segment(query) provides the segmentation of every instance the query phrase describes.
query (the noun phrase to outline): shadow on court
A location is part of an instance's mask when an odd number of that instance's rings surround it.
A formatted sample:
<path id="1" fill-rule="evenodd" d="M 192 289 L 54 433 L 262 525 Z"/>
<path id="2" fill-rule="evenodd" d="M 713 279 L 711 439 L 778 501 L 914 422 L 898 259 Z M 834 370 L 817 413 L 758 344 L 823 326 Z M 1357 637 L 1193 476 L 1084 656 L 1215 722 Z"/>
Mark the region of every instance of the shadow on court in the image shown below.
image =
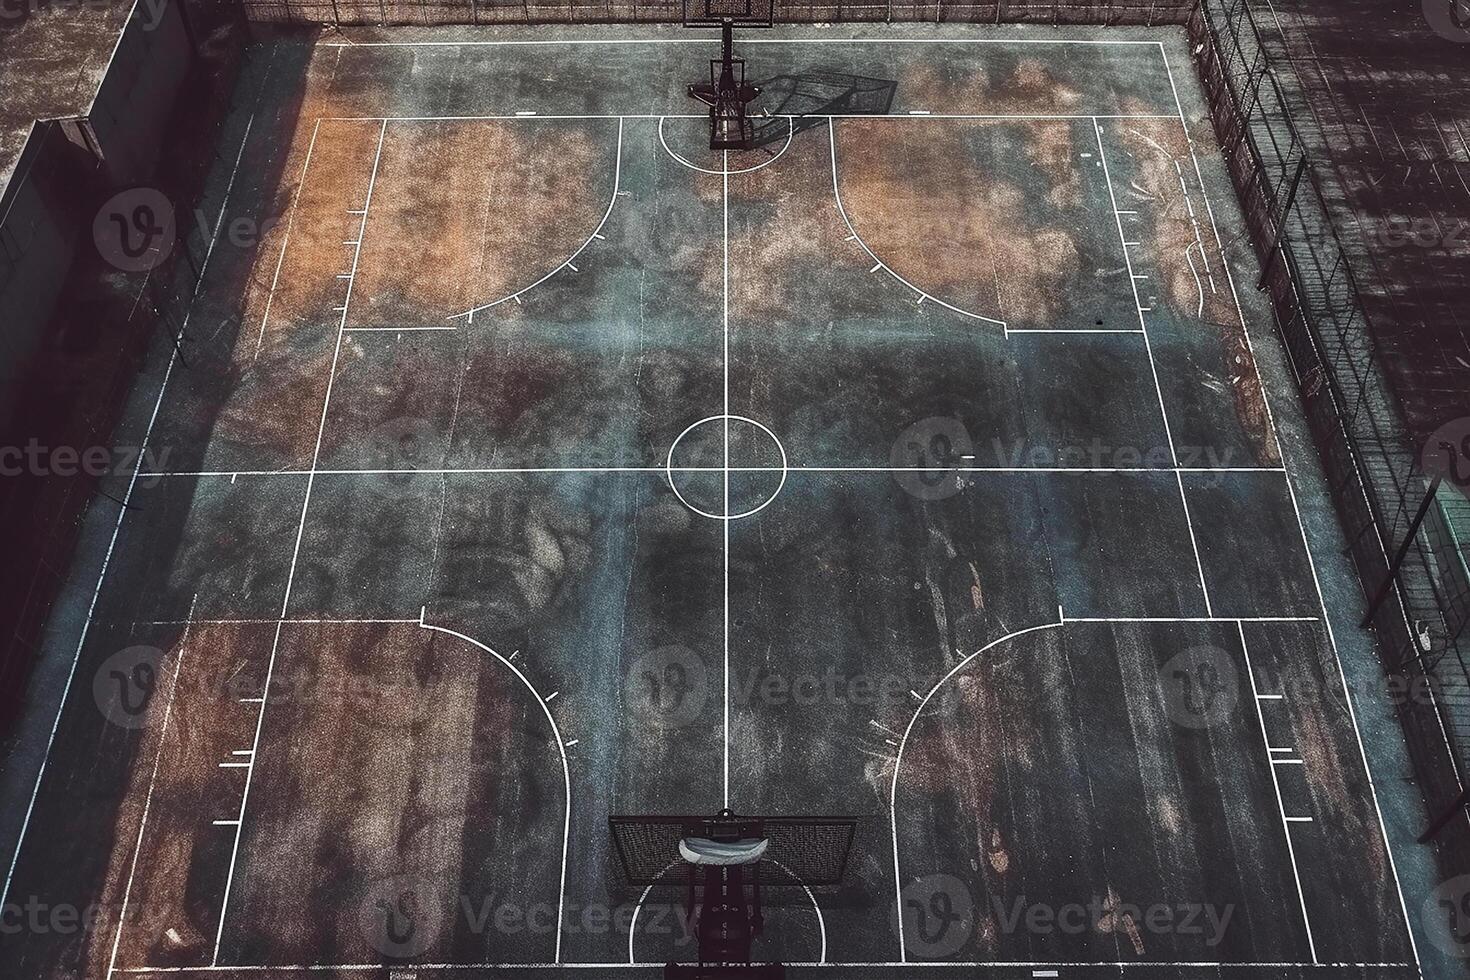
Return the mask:
<path id="1" fill-rule="evenodd" d="M 789 132 L 799 132 L 819 124 L 829 115 L 885 115 L 889 113 L 897 88 L 897 81 L 859 75 L 827 69 L 815 69 L 810 71 L 777 75 L 760 83 L 761 95 L 753 105 L 754 111 L 769 114 L 769 118 L 756 120 L 754 144 L 760 146 L 783 141 Z M 791 129 L 782 124 L 784 117 L 804 117 L 793 120 Z"/>

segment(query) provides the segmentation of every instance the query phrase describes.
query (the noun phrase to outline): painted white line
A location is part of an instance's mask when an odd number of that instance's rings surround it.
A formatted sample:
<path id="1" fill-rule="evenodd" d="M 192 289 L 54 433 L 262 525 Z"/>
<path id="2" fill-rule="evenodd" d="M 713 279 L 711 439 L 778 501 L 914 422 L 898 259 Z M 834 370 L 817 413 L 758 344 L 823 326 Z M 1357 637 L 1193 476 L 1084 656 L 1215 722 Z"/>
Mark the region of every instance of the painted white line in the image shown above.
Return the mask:
<path id="1" fill-rule="evenodd" d="M 723 469 L 723 584 L 722 588 L 723 618 L 723 807 L 730 808 L 731 707 L 730 684 L 730 539 L 731 512 L 730 501 L 730 343 L 729 316 L 730 282 L 729 189 L 729 150 L 724 150 L 722 163 L 723 231 L 722 365 L 723 379 Z M 670 472 L 669 476 L 671 489 L 683 500 Z M 761 507 L 776 499 L 773 494 Z M 671 445 L 669 460 L 672 464 L 673 449 Z M 782 449 L 783 466 L 786 458 Z"/>
<path id="2" fill-rule="evenodd" d="M 521 296 L 549 280 L 564 268 L 569 266 L 597 238 L 613 210 L 618 197 L 621 175 L 621 158 L 624 130 L 624 119 L 618 116 L 617 139 L 615 153 L 615 166 L 613 190 L 602 218 L 592 233 L 569 257 L 539 279 L 527 286 L 515 292 L 457 314 L 453 314 L 447 319 L 456 319 L 462 317 L 470 317 L 508 301 L 514 300 L 519 303 Z"/>
<path id="3" fill-rule="evenodd" d="M 880 268 L 887 272 L 891 277 L 917 294 L 960 315 L 998 326 L 1005 330 L 1007 326 L 1006 322 L 969 311 L 944 301 L 921 289 L 887 266 L 879 256 L 869 247 L 856 230 L 846 211 L 841 198 L 838 178 L 837 151 L 835 140 L 835 117 L 828 116 L 828 122 L 833 194 L 840 214 L 852 238 L 877 264 L 871 272 Z"/>
<path id="4" fill-rule="evenodd" d="M 663 465 L 645 466 L 563 467 L 480 467 L 446 468 L 438 467 L 386 469 L 366 468 L 320 469 L 316 470 L 294 469 L 243 471 L 172 471 L 143 473 L 144 479 L 250 477 L 309 477 L 313 472 L 318 476 L 444 475 L 631 474 L 724 472 L 725 466 L 669 466 L 667 460 Z M 787 472 L 823 473 L 959 472 L 989 474 L 1050 474 L 1055 475 L 1196 473 L 1201 474 L 1248 473 L 1283 473 L 1282 467 L 1069 467 L 956 465 L 952 466 L 902 467 L 880 465 L 828 466 L 790 464 L 786 466 L 731 466 L 730 472 L 770 473 Z M 399 620 L 354 620 L 360 622 L 393 622 Z M 345 620 L 319 620 L 325 622 L 340 622 Z"/>
<path id="5" fill-rule="evenodd" d="M 1241 617 L 1235 616 L 1213 617 L 1081 617 L 1065 616 L 1064 621 L 1068 623 L 1098 623 L 1102 624 L 1155 623 L 1299 623 L 1320 622 L 1317 617 L 1280 616 L 1262 617 Z M 1266 699 L 1282 697 L 1280 695 L 1263 695 L 1259 696 Z"/>
<path id="6" fill-rule="evenodd" d="M 435 332 L 455 332 L 459 327 L 451 326 L 401 326 L 385 327 L 361 326 L 345 328 L 347 333 L 385 332 L 390 333 Z M 339 307 L 338 311 L 344 309 Z"/>
<path id="7" fill-rule="evenodd" d="M 707 175 L 736 175 L 754 172 L 769 166 L 777 161 L 789 148 L 794 137 L 794 122 L 797 117 L 787 115 L 788 131 L 786 141 L 778 152 L 764 161 L 753 166 L 734 170 L 728 170 L 728 151 L 724 151 L 724 170 L 716 171 L 700 167 L 687 160 L 672 150 L 666 142 L 664 130 L 664 120 L 669 117 L 659 116 L 657 129 L 660 142 L 667 155 L 686 168 Z M 701 115 L 700 119 L 708 118 Z"/>
<path id="8" fill-rule="evenodd" d="M 158 748 L 154 760 L 134 848 L 128 878 L 126 883 L 107 971 L 108 979 L 114 974 L 124 927 L 127 920 L 127 912 L 138 866 L 157 779 L 167 742 L 171 717 L 178 685 L 179 676 L 188 645 L 189 631 L 186 626 L 183 634 L 174 667 L 159 736 Z"/>
<path id="9" fill-rule="evenodd" d="M 89 635 L 104 582 L 140 475 L 139 468 L 134 468 L 120 505 L 87 610 L 61 696 L 26 810 L 0 897 L 0 908 L 4 908 L 8 897 L 64 711 L 74 683 L 85 643 Z M 224 217 L 255 118 L 253 113 L 247 122 L 235 163 L 227 184 L 215 228 L 179 330 L 172 339 L 172 348 L 152 411 L 140 444 L 140 454 L 146 454 L 168 386 L 179 358 L 180 343 L 187 330 L 224 222 Z"/>
<path id="10" fill-rule="evenodd" d="M 292 233 L 299 202 L 314 151 L 320 126 L 320 119 L 314 125 L 307 153 L 293 198 L 288 219 L 287 227 L 278 258 L 261 321 L 255 355 L 257 359 L 263 347 L 264 336 L 287 250 Z"/>
<path id="11" fill-rule="evenodd" d="M 1298 892 L 1300 907 L 1312 961 L 1319 962 L 1299 868 L 1291 835 L 1282 827 L 1294 880 Z M 1238 623 L 1237 627 L 1246 671 L 1253 695 L 1259 694 L 1243 624 Z M 1285 809 L 1279 781 L 1273 765 L 1269 767 L 1273 788 L 1283 822 L 1289 822 Z M 1269 745 L 1269 737 L 1259 697 L 1254 698 L 1263 747 Z M 1274 763 L 1280 760 L 1269 760 Z"/>
<path id="12" fill-rule="evenodd" d="M 1148 334 L 1144 314 L 1147 310 L 1142 307 L 1130 254 L 1125 246 L 1123 252 L 1138 315 L 1165 432 L 1173 463 L 1177 468 L 1178 460 L 1156 361 Z M 1197 539 L 1181 475 L 1176 472 L 1179 492 L 1198 572 L 1206 613 L 1213 615 L 1212 608 Z M 1100 126 L 1097 119 L 1092 119 L 1096 140 L 1120 242 L 1127 244 L 1118 210 L 1118 204 L 1112 183 Z"/>
<path id="13" fill-rule="evenodd" d="M 1145 971 L 1172 968 L 1260 971 L 1264 969 L 1322 970 L 1412 968 L 1415 964 L 1400 962 L 1345 962 L 1335 963 L 1182 961 L 1070 961 L 1050 964 L 1060 968 L 1094 968 L 1141 969 Z M 287 965 L 137 967 L 119 968 L 117 973 L 151 975 L 232 972 L 281 973 L 358 971 L 367 973 L 375 980 L 383 975 L 383 964 L 301 964 Z M 563 969 L 603 970 L 620 969 L 661 970 L 665 963 L 642 962 L 502 963 L 414 963 L 409 969 L 414 972 L 498 971 Z M 1035 961 L 945 961 L 924 961 L 923 969 L 942 969 L 1031 968 L 1041 965 Z M 831 967 L 835 972 L 859 969 L 893 969 L 911 965 L 900 961 L 819 963 L 808 961 L 790 961 L 787 966 L 805 968 Z"/>
<path id="14" fill-rule="evenodd" d="M 547 703 L 523 672 L 508 659 L 485 644 L 457 631 L 420 621 L 420 628 L 451 636 L 470 644 L 489 654 L 513 673 L 520 682 L 525 686 L 542 710 L 558 746 L 563 771 L 564 789 L 564 806 L 563 837 L 559 878 L 559 894 L 554 959 L 555 965 L 562 965 L 562 927 L 565 907 L 567 867 L 570 831 L 570 820 L 572 808 L 570 770 L 566 750 L 566 744 L 556 720 Z"/>
<path id="15" fill-rule="evenodd" d="M 903 122 L 912 120 L 1005 121 L 1058 121 L 1095 119 L 1175 119 L 1174 114 L 1114 114 L 1092 113 L 1053 114 L 1037 113 L 991 114 L 971 113 L 931 113 L 921 116 L 896 113 L 877 115 L 869 113 L 826 113 L 821 118 Z M 323 115 L 314 118 L 322 122 L 380 122 L 385 119 L 393 123 L 426 123 L 500 121 L 512 122 L 525 118 L 512 114 L 500 114 L 423 116 L 419 115 Z M 667 113 L 609 112 L 570 114 L 537 113 L 535 120 L 657 120 L 662 119 L 685 120 L 708 120 L 708 113 Z M 811 115 L 800 113 L 770 113 L 765 118 L 797 120 L 812 119 Z"/>
<path id="16" fill-rule="evenodd" d="M 943 45 L 987 44 L 1117 46 L 1137 46 L 1156 45 L 1158 41 L 1134 39 L 1088 39 L 1054 38 L 879 37 L 867 36 L 843 37 L 813 37 L 761 38 L 742 37 L 741 44 L 748 45 L 856 44 L 863 45 L 924 44 Z M 622 38 L 605 37 L 601 38 L 565 38 L 506 39 L 461 41 L 427 41 L 323 42 L 317 47 L 330 48 L 429 47 L 522 47 L 588 45 L 600 46 L 708 44 L 705 38 L 664 37 Z"/>
<path id="17" fill-rule="evenodd" d="M 380 126 L 374 159 L 360 219 L 358 238 L 343 306 L 311 463 L 312 470 L 308 475 L 293 551 L 280 612 L 281 621 L 277 623 L 271 650 L 251 748 L 252 758 L 257 759 L 280 640 L 291 597 L 318 464 L 348 318 L 361 252 L 361 242 L 365 237 L 388 124 L 384 120 Z M 237 865 L 245 818 L 256 769 L 251 765 L 243 790 L 239 815 L 240 824 L 235 834 L 211 963 L 218 965 Z"/>
<path id="18" fill-rule="evenodd" d="M 1321 585 L 1320 579 L 1290 473 L 1284 471 L 1284 479 L 1309 563 L 1330 646 L 1337 664 L 1339 677 L 1359 751 L 1397 893 L 1415 967 L 1419 969 L 1420 959 L 1400 876 L 1387 829 L 1350 688 Z M 1278 429 L 1241 304 L 1233 275 L 1208 193 L 1204 193 L 1205 183 L 1169 61 L 1167 50 L 1161 41 L 1155 41 L 1159 48 L 1173 92 L 1178 118 L 1185 135 L 1218 251 L 1261 392 L 1270 432 L 1284 466 L 1285 456 Z M 1374 530 L 1387 562 L 1387 550 L 1375 521 Z"/>
<path id="19" fill-rule="evenodd" d="M 956 664 L 944 677 L 937 681 L 920 701 L 904 730 L 895 757 L 890 787 L 889 808 L 893 858 L 897 941 L 900 955 L 899 964 L 908 963 L 904 933 L 902 888 L 904 879 L 901 871 L 896 810 L 899 779 L 901 772 L 904 749 L 913 729 L 928 702 L 940 688 L 980 655 L 1001 644 L 1030 633 L 1059 627 L 1063 625 L 1062 621 L 1029 627 L 1005 635 L 985 645 Z"/>
<path id="20" fill-rule="evenodd" d="M 1175 474 L 1193 552 L 1196 562 L 1198 574 L 1207 615 L 1214 616 L 1213 611 L 1194 524 L 1193 523 L 1187 495 L 1182 480 L 1183 474 L 1176 470 Z"/>

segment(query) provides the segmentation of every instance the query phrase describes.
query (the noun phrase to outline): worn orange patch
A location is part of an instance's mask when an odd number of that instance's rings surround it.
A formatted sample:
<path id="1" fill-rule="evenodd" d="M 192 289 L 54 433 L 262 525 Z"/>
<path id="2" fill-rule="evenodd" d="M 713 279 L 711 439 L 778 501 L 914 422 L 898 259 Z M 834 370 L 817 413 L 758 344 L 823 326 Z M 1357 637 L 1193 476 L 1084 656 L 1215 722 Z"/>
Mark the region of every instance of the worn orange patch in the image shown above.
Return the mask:
<path id="1" fill-rule="evenodd" d="M 1069 227 L 1039 224 L 1020 187 L 999 174 L 980 167 L 954 135 L 957 126 L 994 124 L 914 121 L 844 120 L 837 128 L 839 186 L 847 216 L 862 239 L 889 267 L 919 288 L 966 311 L 993 319 L 1045 326 L 1056 319 L 1063 303 L 1063 284 L 1079 271 L 1078 247 Z M 1058 123 L 1026 128 L 1048 133 L 1045 142 L 1029 151 L 1045 160 L 1053 173 L 1063 168 L 1058 155 L 1071 139 L 1054 132 Z M 1066 183 L 1051 192 L 1068 196 Z"/>

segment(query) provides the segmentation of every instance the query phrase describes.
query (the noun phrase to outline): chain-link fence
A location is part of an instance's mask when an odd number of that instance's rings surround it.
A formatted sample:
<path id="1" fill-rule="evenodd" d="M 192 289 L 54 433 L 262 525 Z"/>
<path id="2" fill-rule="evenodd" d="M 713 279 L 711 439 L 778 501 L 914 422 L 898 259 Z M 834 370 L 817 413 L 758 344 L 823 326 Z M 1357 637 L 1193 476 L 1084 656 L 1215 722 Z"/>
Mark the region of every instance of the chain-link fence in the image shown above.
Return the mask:
<path id="1" fill-rule="evenodd" d="M 1199 5 L 1189 25 L 1216 130 L 1265 271 L 1261 283 L 1272 299 L 1281 335 L 1300 384 L 1303 402 L 1361 578 L 1372 595 L 1395 578 L 1371 616 L 1385 670 L 1396 680 L 1397 711 L 1406 733 L 1415 771 L 1432 815 L 1444 814 L 1460 797 L 1470 741 L 1470 674 L 1466 670 L 1464 625 L 1470 608 L 1463 579 L 1463 561 L 1439 508 L 1430 505 L 1416 534 L 1413 522 L 1430 490 L 1376 355 L 1373 326 L 1365 313 L 1353 268 L 1361 260 L 1337 234 L 1324 185 L 1333 176 L 1312 161 L 1327 154 L 1297 122 L 1313 118 L 1303 96 L 1272 70 L 1287 64 L 1285 41 L 1274 21 L 1258 17 L 1251 0 L 1209 0 Z M 1442 832 L 1446 852 L 1470 856 L 1470 822 L 1456 818 Z"/>

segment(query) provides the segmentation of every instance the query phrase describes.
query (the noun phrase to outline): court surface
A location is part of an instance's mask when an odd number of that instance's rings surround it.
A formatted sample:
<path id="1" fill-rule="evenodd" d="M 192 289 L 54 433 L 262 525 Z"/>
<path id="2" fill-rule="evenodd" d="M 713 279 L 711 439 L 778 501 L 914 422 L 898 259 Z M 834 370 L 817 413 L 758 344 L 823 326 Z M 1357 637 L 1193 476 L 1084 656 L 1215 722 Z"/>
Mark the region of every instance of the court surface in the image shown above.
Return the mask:
<path id="1" fill-rule="evenodd" d="M 775 31 L 740 42 L 763 93 L 757 151 L 714 154 L 683 84 L 696 78 L 712 44 L 672 28 L 479 34 L 366 35 L 254 47 L 221 159 L 232 162 L 226 214 L 269 219 L 250 248 L 217 242 L 190 320 L 187 368 L 162 344 L 133 414 L 161 466 L 113 488 L 126 501 L 7 894 L 101 904 L 96 929 L 12 945 L 13 975 L 266 978 L 557 975 L 556 964 L 632 977 L 694 952 L 673 894 L 621 885 L 605 827 L 609 813 L 741 812 L 861 817 L 847 885 L 775 895 L 761 954 L 854 976 L 955 975 L 954 964 L 994 964 L 994 976 L 1416 976 L 1415 956 L 1303 527 L 1217 228 L 1232 209 L 1180 33 Z"/>

